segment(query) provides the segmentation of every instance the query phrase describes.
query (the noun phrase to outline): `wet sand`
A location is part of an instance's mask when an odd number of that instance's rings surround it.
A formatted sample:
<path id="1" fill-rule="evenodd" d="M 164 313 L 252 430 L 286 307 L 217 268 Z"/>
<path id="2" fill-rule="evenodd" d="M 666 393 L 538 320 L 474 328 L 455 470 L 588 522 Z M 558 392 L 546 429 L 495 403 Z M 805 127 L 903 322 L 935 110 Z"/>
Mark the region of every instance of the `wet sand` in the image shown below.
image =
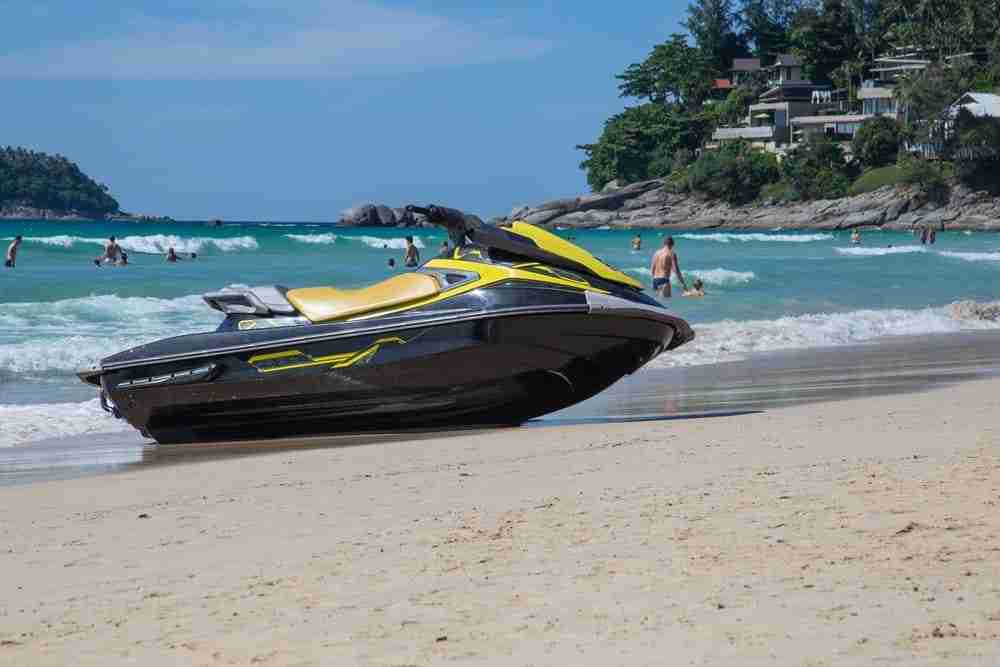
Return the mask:
<path id="1" fill-rule="evenodd" d="M 995 664 L 1000 657 L 1000 476 L 1000 378 L 925 391 L 805 405 L 719 418 L 569 425 L 460 434 L 445 438 L 333 448 L 288 449 L 248 456 L 140 467 L 111 475 L 0 488 L 0 663 L 43 665 L 171 664 L 426 665 L 446 663 L 548 664 Z"/>
<path id="2" fill-rule="evenodd" d="M 530 423 L 526 428 L 541 428 L 583 423 L 623 422 L 642 419 L 700 419 L 709 416 L 767 410 L 797 404 L 914 392 L 1000 374 L 1000 332 L 973 333 L 884 339 L 870 344 L 772 353 L 746 361 L 672 369 L 650 368 L 623 380 L 599 396 L 571 408 Z M 62 439 L 0 449 L 0 486 L 105 474 L 145 467 L 227 458 L 254 456 L 276 449 L 329 448 L 374 444 L 415 442 L 438 437 L 451 437 L 464 432 L 437 432 L 370 434 L 251 443 L 226 443 L 212 446 L 158 447 L 133 432 Z"/>

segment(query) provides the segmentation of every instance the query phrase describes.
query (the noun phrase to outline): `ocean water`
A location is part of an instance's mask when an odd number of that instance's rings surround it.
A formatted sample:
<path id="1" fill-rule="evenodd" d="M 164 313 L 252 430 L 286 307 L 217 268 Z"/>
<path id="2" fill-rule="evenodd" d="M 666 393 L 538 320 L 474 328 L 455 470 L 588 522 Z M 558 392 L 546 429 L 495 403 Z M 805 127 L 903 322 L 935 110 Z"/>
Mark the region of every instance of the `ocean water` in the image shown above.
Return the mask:
<path id="1" fill-rule="evenodd" d="M 404 234 L 413 233 L 425 259 L 432 256 L 445 235 L 437 230 L 343 229 L 320 224 L 266 223 L 228 224 L 218 228 L 201 223 L 0 222 L 0 242 L 4 247 L 15 234 L 24 235 L 16 270 L 0 270 L 0 447 L 69 435 L 130 429 L 99 410 L 95 391 L 79 382 L 73 373 L 116 351 L 172 333 L 211 330 L 222 317 L 203 303 L 199 295 L 232 283 L 359 286 L 391 276 L 390 257 L 401 263 Z M 682 271 L 707 283 L 705 299 L 672 298 L 669 308 L 695 325 L 697 341 L 654 361 L 643 373 L 674 365 L 702 365 L 747 358 L 777 350 L 833 346 L 902 335 L 916 335 L 999 328 L 997 323 L 952 318 L 947 305 L 959 300 L 1000 300 L 1000 235 L 941 232 L 934 246 L 922 246 L 910 234 L 873 231 L 864 233 L 861 247 L 850 246 L 848 233 L 772 232 L 685 232 L 675 234 Z M 631 232 L 607 230 L 564 230 L 558 231 L 634 277 L 648 283 L 650 255 L 663 241 L 663 232 L 643 230 L 643 251 L 630 250 Z M 129 254 L 129 267 L 95 267 L 92 262 L 112 233 Z M 168 246 L 180 253 L 198 253 L 198 259 L 168 265 L 162 258 Z"/>

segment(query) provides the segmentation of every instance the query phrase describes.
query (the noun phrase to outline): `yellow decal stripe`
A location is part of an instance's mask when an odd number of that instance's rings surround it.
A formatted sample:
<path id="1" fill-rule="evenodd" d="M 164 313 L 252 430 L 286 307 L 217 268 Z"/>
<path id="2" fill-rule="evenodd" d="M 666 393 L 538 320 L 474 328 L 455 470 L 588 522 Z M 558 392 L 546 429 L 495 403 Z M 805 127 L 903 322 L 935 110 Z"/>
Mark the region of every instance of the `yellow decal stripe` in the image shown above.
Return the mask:
<path id="1" fill-rule="evenodd" d="M 289 350 L 287 351 L 257 355 L 251 357 L 249 361 L 251 364 L 266 361 L 297 356 L 305 356 L 300 350 Z"/>
<path id="2" fill-rule="evenodd" d="M 351 352 L 312 358 L 298 351 L 291 351 L 255 356 L 250 359 L 251 364 L 260 361 L 297 356 L 306 356 L 311 361 L 294 364 L 258 369 L 261 373 L 268 373 L 296 369 L 323 366 L 329 366 L 333 368 L 345 368 L 368 360 L 375 356 L 382 346 L 388 344 L 406 344 L 407 341 L 399 337 L 380 338 L 367 348 L 356 352 Z"/>

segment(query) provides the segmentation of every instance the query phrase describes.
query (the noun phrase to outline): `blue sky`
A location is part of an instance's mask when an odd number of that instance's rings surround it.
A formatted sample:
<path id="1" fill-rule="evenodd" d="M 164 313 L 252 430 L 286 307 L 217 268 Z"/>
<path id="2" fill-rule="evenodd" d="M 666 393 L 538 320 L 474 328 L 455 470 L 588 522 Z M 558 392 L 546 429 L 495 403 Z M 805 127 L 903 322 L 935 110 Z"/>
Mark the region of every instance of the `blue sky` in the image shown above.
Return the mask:
<path id="1" fill-rule="evenodd" d="M 486 215 L 506 213 L 515 205 L 577 194 L 587 188 L 574 145 L 595 139 L 606 116 L 623 108 L 613 76 L 679 27 L 686 3 L 637 0 L 628 3 L 555 0 L 513 0 L 502 5 L 445 1 L 293 0 L 178 0 L 168 3 L 0 0 L 0 88 L 3 92 L 0 143 L 67 155 L 97 180 L 109 184 L 124 209 L 196 219 L 331 221 L 346 207 L 374 200 L 399 206 L 410 201 L 444 203 Z"/>

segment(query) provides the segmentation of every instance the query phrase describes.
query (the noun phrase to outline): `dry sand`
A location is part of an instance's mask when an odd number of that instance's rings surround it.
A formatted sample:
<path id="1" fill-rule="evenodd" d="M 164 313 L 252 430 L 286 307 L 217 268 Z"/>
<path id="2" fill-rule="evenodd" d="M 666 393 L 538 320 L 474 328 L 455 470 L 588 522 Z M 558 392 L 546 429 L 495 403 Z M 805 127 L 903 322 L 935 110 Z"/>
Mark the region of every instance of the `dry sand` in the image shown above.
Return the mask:
<path id="1" fill-rule="evenodd" d="M 120 664 L 426 665 L 459 662 L 526 665 L 637 664 L 998 664 L 1000 646 L 1000 379 L 915 394 L 811 405 L 739 417 L 511 430 L 390 444 L 274 452 L 257 456 L 152 467 L 122 474 L 0 489 L 0 664 Z"/>

